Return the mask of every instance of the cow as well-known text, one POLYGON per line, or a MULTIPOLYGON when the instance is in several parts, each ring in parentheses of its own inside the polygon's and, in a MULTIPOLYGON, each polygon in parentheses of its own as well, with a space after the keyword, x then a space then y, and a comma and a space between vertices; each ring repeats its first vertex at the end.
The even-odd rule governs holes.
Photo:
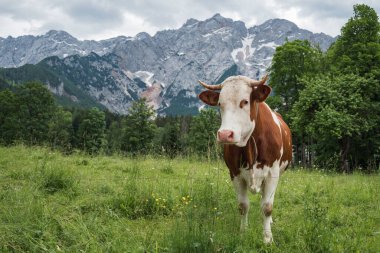
POLYGON ((265 84, 267 76, 259 80, 253 80, 244 76, 231 76, 219 85, 211 85, 198 81, 206 90, 199 94, 199 99, 208 105, 220 107, 221 125, 217 133, 217 141, 224 146, 223 156, 236 192, 241 219, 240 230, 244 231, 248 225, 248 218, 249 204, 248 191, 255 193, 262 192, 261 205, 263 217, 263 234, 265 243, 271 243, 273 239, 271 228, 274 197, 279 178, 291 162, 292 158, 292 142, 290 129, 284 121, 281 115, 275 112, 264 102, 272 90, 265 84))

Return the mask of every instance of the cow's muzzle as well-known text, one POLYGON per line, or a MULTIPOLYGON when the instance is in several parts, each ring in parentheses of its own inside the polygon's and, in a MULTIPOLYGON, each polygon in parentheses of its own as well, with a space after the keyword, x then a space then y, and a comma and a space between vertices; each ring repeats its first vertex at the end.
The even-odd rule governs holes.
POLYGON ((217 134, 218 136, 218 141, 222 143, 231 144, 235 143, 234 136, 234 132, 230 130, 219 130, 217 134))

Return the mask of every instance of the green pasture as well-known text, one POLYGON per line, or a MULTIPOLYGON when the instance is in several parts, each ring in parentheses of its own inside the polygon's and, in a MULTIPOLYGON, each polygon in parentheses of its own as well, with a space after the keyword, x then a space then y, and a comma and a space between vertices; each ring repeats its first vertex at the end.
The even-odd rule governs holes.
POLYGON ((48 149, 36 147, 15 146, 11 147, 0 147, 0 252, 380 252, 380 175, 356 173, 345 175, 317 170, 310 171, 293 168, 288 169, 281 179, 276 194, 273 215, 273 229, 274 243, 268 246, 263 244, 261 214, 259 209, 260 195, 252 195, 248 229, 243 235, 239 231, 240 220, 235 195, 224 161, 209 161, 196 158, 170 158, 149 156, 130 158, 119 156, 89 156, 81 154, 63 155, 48 149))

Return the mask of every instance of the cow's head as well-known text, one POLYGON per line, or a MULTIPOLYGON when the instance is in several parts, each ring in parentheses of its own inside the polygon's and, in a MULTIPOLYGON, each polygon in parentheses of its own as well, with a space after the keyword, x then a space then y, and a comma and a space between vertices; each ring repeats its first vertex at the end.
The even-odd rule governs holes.
POLYGON ((264 85, 267 78, 266 75, 262 80, 258 81, 242 76, 234 76, 226 79, 222 84, 216 85, 209 85, 199 81, 202 86, 208 89, 199 94, 199 98, 205 103, 212 106, 219 106, 220 110, 222 123, 217 133, 217 140, 222 143, 227 144, 234 144, 240 147, 245 147, 254 129, 258 110, 258 103, 262 102, 267 98, 271 91, 271 87, 264 85), (220 93, 215 91, 220 89, 220 93))

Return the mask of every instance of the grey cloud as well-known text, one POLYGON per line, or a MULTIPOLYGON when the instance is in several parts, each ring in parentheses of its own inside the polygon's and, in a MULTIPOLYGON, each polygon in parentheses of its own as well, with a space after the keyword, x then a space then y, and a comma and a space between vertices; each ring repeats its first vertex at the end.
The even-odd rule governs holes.
POLYGON ((90 23, 102 23, 107 22, 105 23, 115 24, 123 22, 123 14, 120 8, 117 8, 117 6, 113 6, 106 2, 96 3, 89 3, 76 1, 76 2, 68 5, 63 8, 68 15, 74 20, 81 22, 90 23))
POLYGON ((47 9, 45 8, 38 8, 41 6, 35 5, 34 5, 32 1, 24 1, 4 0, 0 0, 0 15, 8 15, 12 17, 13 19, 18 20, 24 20, 39 19, 43 18, 45 13, 44 9, 47 9))
MULTIPOLYGON (((300 0, 291 0, 283 1, 277 0, 278 4, 284 8, 297 7, 300 9, 300 15, 305 17, 311 15, 320 18, 341 18, 348 19, 348 17, 352 16, 353 10, 353 6, 359 2, 356 0, 337 1, 325 0, 306 0, 308 1, 300 0)), ((378 11, 380 10, 380 1, 366 0, 368 1, 360 1, 367 4, 378 11)))
MULTIPOLYGON (((173 24, 180 25, 190 18, 203 19, 210 17, 216 13, 231 12, 236 12, 244 16, 250 17, 251 16, 262 16, 263 18, 268 15, 263 14, 263 12, 267 13, 271 13, 269 16, 273 16, 273 12, 265 6, 261 6, 258 2, 249 0, 239 1, 240 2, 226 0, 214 1, 190 0, 177 1, 173 0, 162 1, 148 0, 138 1, 134 0, 125 5, 125 10, 136 14, 143 17, 148 22, 156 26, 169 26, 173 27, 173 24)), ((124 1, 119 1, 121 7, 124 1)))
MULTIPOLYGON (((125 24, 125 15, 130 14, 142 20, 151 30, 174 29, 182 25, 187 19, 192 18, 203 20, 212 16, 216 13, 220 13, 225 16, 240 19, 246 22, 255 20, 259 24, 270 18, 282 18, 281 13, 295 7, 298 11, 298 19, 304 18, 321 26, 321 33, 328 29, 322 25, 326 19, 339 20, 339 26, 353 14, 352 7, 356 0, 339 1, 323 0, 274 0, 262 1, 242 0, 238 1, 224 0, 215 1, 193 0, 115 0, 64 0, 0 0, 0 15, 6 15, 15 20, 37 20, 39 27, 32 29, 44 32, 48 29, 62 29, 82 38, 95 37, 99 34, 106 34, 108 29, 114 31, 123 26, 124 30, 120 30, 120 35, 134 35, 129 31, 144 30, 137 27, 127 28, 129 24, 125 24), (60 17, 51 17, 56 14, 60 17)), ((364 0, 363 2, 380 11, 380 0, 364 0)))

